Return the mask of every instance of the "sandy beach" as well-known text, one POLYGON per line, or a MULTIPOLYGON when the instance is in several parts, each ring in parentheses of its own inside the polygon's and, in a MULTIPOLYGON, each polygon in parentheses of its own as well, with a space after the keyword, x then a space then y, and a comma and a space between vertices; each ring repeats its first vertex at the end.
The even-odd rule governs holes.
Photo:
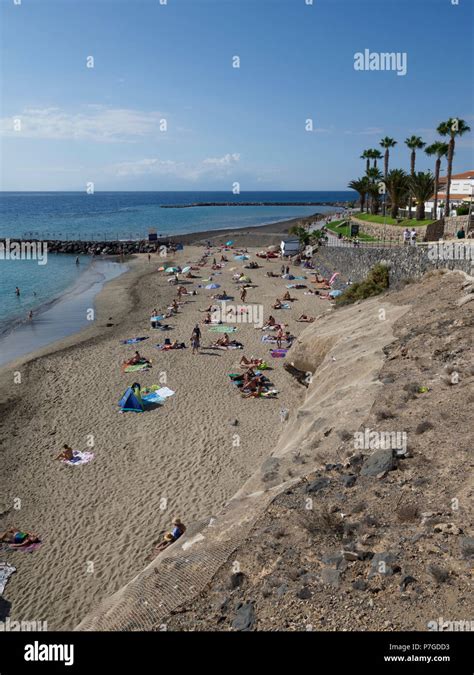
MULTIPOLYGON (((149 318, 153 308, 165 309, 177 290, 158 269, 161 264, 182 266, 201 257, 203 246, 185 246, 184 250, 166 258, 138 256, 129 262, 130 271, 109 283, 97 299, 98 317, 93 327, 0 370, 0 404, 2 412, 2 481, 1 528, 16 527, 39 535, 43 543, 33 554, 4 550, 2 558, 17 568, 4 593, 12 620, 47 621, 49 631, 71 629, 102 599, 108 596, 140 572, 164 529, 178 515, 186 524, 213 516, 228 501, 273 449, 281 432, 280 409, 292 409, 303 399, 303 389, 283 368, 283 359, 270 359, 269 345, 261 343, 263 331, 242 322, 233 337, 244 344, 244 350, 224 351, 205 349, 195 356, 188 344, 194 325, 206 316, 197 310, 210 304, 213 291, 197 288, 212 273, 209 262, 186 287, 199 293, 189 297, 176 317, 168 320, 174 329, 166 333, 150 329, 149 318), (267 358, 273 369, 267 374, 279 393, 276 399, 244 399, 226 375, 237 371, 241 355, 267 358), (118 401, 128 386, 137 380, 143 386, 162 384, 176 392, 162 407, 139 414, 119 412, 118 401), (122 345, 119 341, 136 336, 150 336, 138 346, 140 353, 153 362, 151 371, 124 374, 120 364, 133 355, 136 345, 122 345), (95 459, 87 465, 72 467, 53 460, 65 443, 78 450, 95 452, 95 459), (154 346, 166 338, 186 342, 187 349, 163 353, 154 346)), ((286 291, 287 280, 265 276, 269 269, 278 275, 282 261, 263 261, 259 270, 245 270, 255 287, 248 290, 246 304, 261 303, 265 318, 271 313, 296 336, 308 325, 294 321, 302 312, 316 316, 330 310, 328 303, 301 290, 290 290, 297 299, 288 310, 271 310, 272 303, 286 291)), ((229 263, 212 278, 240 304, 238 288, 231 277, 247 263, 233 260, 229 253, 229 263)), ((203 347, 219 337, 201 323, 203 347)))

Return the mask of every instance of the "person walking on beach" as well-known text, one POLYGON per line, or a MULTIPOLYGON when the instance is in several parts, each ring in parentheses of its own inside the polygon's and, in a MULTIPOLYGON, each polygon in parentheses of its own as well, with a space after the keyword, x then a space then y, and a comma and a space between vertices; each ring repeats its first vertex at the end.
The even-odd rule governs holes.
POLYGON ((195 355, 193 354, 199 353, 201 332, 198 324, 196 324, 193 330, 191 337, 192 354, 195 355))
POLYGON ((244 302, 245 302, 247 294, 247 289, 244 287, 241 292, 240 297, 241 301, 244 302))

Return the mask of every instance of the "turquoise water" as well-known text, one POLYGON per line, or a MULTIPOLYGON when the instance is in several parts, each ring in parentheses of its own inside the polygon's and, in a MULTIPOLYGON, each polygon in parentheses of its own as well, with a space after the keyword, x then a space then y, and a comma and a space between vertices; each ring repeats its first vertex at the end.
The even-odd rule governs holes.
POLYGON ((39 265, 36 260, 0 260, 0 335, 14 324, 26 320, 30 310, 35 312, 57 298, 68 288, 74 285, 92 262, 88 256, 79 256, 80 264, 75 264, 76 256, 66 255, 48 254, 46 265, 39 265), (20 297, 15 294, 15 286, 20 288, 20 297))
MULTIPOLYGON (((28 354, 67 336, 72 335, 90 324, 89 310, 94 307, 95 297, 104 284, 126 271, 126 266, 119 263, 97 259, 90 263, 82 273, 76 272, 76 280, 65 289, 56 286, 54 301, 50 298, 36 309, 32 320, 10 323, 9 329, 0 336, 0 365, 6 364, 16 358, 28 354)), ((51 270, 65 270, 59 265, 68 264, 75 266, 71 259, 61 263, 51 260, 51 270)), ((49 278, 49 289, 51 293, 54 285, 49 278)), ((64 281, 69 275, 69 271, 60 278, 64 281)))

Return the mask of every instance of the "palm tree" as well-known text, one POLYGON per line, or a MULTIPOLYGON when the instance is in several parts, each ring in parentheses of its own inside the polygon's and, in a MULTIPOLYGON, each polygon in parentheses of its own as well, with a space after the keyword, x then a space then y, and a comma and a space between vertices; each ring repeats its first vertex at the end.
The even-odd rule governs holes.
MULTIPOLYGON (((405 140, 405 143, 411 151, 410 162, 410 175, 413 177, 415 173, 416 153, 416 149, 421 149, 427 144, 422 141, 421 137, 413 135, 405 140)), ((408 218, 411 219, 412 207, 412 199, 410 195, 409 202, 409 209, 408 218)))
POLYGON ((450 210, 450 186, 452 173, 452 169, 455 145, 455 137, 460 136, 470 131, 470 128, 465 121, 457 118, 450 118, 445 122, 443 122, 438 126, 437 131, 441 136, 450 136, 448 147, 447 162, 447 176, 446 199, 444 212, 445 216, 449 216, 450 210))
POLYGON ((394 139, 389 137, 386 137, 380 140, 380 146, 385 149, 384 158, 384 177, 386 177, 388 173, 389 159, 389 154, 390 148, 394 147, 398 143, 394 139))
POLYGON ((289 233, 295 235, 299 240, 301 245, 306 246, 310 243, 310 234, 306 228, 300 225, 296 225, 289 228, 289 233))
POLYGON ((359 194, 360 208, 362 214, 364 211, 364 206, 366 201, 366 197, 368 189, 368 181, 367 177, 364 177, 351 181, 348 185, 349 188, 355 191, 359 194))
POLYGON ((429 170, 428 172, 419 172, 409 177, 409 186, 411 195, 413 196, 416 202, 416 220, 424 220, 425 216, 425 202, 430 198, 433 193, 434 185, 434 179, 432 174, 429 170))
POLYGON ((371 155, 370 156, 371 151, 369 150, 364 150, 360 158, 366 160, 366 171, 368 171, 370 167, 370 163, 371 155))
POLYGON ((378 149, 371 149, 370 151, 371 155, 371 159, 375 160, 374 161, 373 168, 377 169, 377 160, 379 160, 383 158, 383 156, 378 149))
POLYGON ((448 144, 438 141, 425 148, 425 151, 428 156, 436 155, 434 182, 434 201, 433 216, 436 221, 437 218, 438 195, 439 183, 439 179, 441 164, 441 158, 447 155, 448 151, 448 144))
MULTIPOLYGON (((398 143, 394 139, 386 136, 380 142, 380 146, 385 149, 384 158, 384 178, 386 178, 388 173, 389 161, 389 156, 390 148, 394 147, 398 143)), ((386 194, 385 196, 383 206, 383 213, 385 216, 386 210, 386 194)))
POLYGON ((370 209, 372 214, 375 215, 378 213, 379 209, 380 184, 383 177, 380 171, 376 167, 372 167, 367 172, 367 192, 370 198, 370 209))
POLYGON ((387 192, 389 193, 391 206, 391 218, 397 218, 399 209, 405 203, 408 196, 409 186, 408 176, 405 171, 398 169, 394 169, 388 173, 385 180, 387 192))

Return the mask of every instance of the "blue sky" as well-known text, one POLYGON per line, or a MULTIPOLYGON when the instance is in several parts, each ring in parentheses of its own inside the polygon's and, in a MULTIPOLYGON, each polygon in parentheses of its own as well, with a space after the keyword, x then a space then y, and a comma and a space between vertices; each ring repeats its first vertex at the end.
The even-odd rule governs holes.
MULTIPOLYGON (((472 0, 368 0, 274 0, 166 0, 100 0, 20 0, 1 0, 1 190, 83 190, 90 180, 97 190, 231 190, 233 181, 239 181, 242 190, 345 190, 348 181, 364 173, 360 153, 388 134, 398 140, 390 164, 408 169, 409 151, 402 141, 415 133, 429 143, 436 139, 436 125, 451 116, 466 119, 473 131, 458 142, 454 171, 473 169, 474 109, 473 98, 472 0), (407 53, 407 73, 403 77, 392 71, 355 71, 353 54, 365 51, 407 53), (232 68, 233 56, 240 57, 240 68, 232 68), (305 120, 312 119, 313 131, 305 131, 305 120), (94 68, 85 67, 88 56, 94 58, 94 68), (14 130, 14 120, 20 120, 21 130, 14 130)), ((418 168, 431 168, 433 161, 420 153, 418 168)))

